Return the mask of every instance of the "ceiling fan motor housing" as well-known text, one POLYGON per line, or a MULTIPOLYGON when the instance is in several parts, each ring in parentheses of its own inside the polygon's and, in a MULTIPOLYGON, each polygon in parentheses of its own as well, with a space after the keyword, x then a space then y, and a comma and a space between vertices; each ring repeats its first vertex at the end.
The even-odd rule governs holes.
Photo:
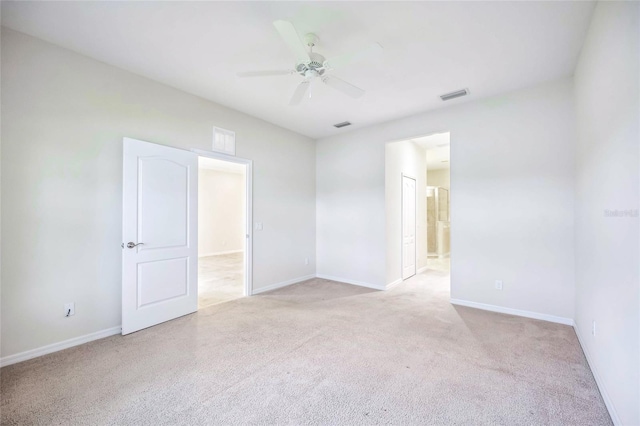
POLYGON ((288 105, 298 105, 310 91, 311 82, 319 78, 321 82, 353 98, 358 98, 365 94, 363 90, 326 72, 358 59, 366 53, 381 49, 380 45, 375 43, 362 51, 336 57, 327 61, 324 56, 313 51, 319 38, 313 33, 306 34, 303 41, 292 23, 284 20, 276 20, 273 24, 283 40, 297 59, 294 70, 276 70, 258 71, 239 73, 239 77, 252 77, 297 74, 304 78, 298 85, 288 105))
POLYGON ((314 52, 310 52, 309 55, 312 61, 308 62, 304 62, 298 63, 296 67, 296 71, 303 77, 308 75, 310 70, 320 75, 323 75, 325 71, 323 65, 325 61, 325 57, 319 54, 314 52))

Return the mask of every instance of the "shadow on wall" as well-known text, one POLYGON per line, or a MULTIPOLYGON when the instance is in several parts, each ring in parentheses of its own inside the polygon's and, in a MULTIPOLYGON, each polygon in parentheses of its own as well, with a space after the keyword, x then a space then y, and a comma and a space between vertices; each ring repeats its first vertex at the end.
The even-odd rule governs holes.
MULTIPOLYGON (((453 307, 466 328, 466 332, 458 333, 453 350, 473 352, 474 356, 467 356, 466 359, 482 368, 490 368, 506 380, 523 380, 531 386, 518 389, 511 397, 518 399, 521 392, 550 392, 567 399, 567 403, 575 400, 576 386, 581 390, 580 399, 586 401, 583 410, 593 424, 612 424, 607 409, 572 326, 555 323, 454 305, 453 307), (540 377, 549 378, 541 381, 540 377)), ((544 410, 545 407, 536 405, 534 400, 530 400, 530 395, 523 395, 525 404, 532 410, 544 410)))

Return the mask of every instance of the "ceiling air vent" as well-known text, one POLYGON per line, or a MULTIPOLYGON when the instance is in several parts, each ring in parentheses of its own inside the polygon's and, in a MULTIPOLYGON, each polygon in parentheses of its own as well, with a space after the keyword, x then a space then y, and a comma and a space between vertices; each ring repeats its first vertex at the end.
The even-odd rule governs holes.
POLYGON ((444 101, 450 100, 456 98, 468 95, 469 91, 466 89, 456 91, 452 92, 439 96, 444 101))
POLYGON ((352 123, 345 121, 340 123, 334 124, 334 127, 339 128, 345 127, 351 125, 352 123))

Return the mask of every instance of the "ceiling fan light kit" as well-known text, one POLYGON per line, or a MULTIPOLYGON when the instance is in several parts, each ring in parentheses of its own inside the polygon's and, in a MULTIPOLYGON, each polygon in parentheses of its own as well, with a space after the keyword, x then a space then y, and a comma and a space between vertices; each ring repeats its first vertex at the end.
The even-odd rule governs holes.
POLYGON ((378 43, 374 43, 362 50, 357 52, 343 55, 328 60, 322 55, 312 50, 320 39, 313 33, 306 34, 301 41, 295 28, 291 22, 279 20, 274 22, 274 26, 285 43, 296 57, 295 69, 285 70, 251 71, 238 73, 238 77, 258 77, 297 74, 303 77, 303 81, 298 84, 290 100, 289 105, 299 105, 308 93, 311 98, 310 88, 313 80, 319 80, 323 83, 353 98, 360 98, 365 92, 361 89, 327 72, 363 58, 382 49, 378 43))

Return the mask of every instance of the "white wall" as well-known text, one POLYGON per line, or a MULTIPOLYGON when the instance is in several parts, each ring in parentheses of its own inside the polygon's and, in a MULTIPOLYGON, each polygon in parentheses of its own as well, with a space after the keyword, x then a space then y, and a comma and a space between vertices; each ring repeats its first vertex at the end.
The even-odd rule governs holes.
POLYGON ((441 187, 449 189, 450 187, 450 176, 449 169, 439 169, 435 170, 427 170, 427 186, 434 186, 441 187))
POLYGON ((240 251, 244 249, 245 237, 245 178, 244 173, 236 173, 219 171, 200 167, 198 179, 198 255, 202 257, 233 251, 240 251))
POLYGON ((386 254, 385 239, 385 177, 384 173, 385 161, 384 145, 379 145, 377 149, 373 149, 367 136, 352 138, 334 138, 316 143, 316 262, 317 274, 383 288, 385 284, 385 258, 386 254))
POLYGON ((639 42, 639 4, 635 2, 599 2, 595 9, 588 35, 582 50, 575 76, 576 113, 578 134, 575 220, 576 224, 576 328, 614 420, 626 425, 640 425, 640 327, 639 323, 640 307, 639 247, 640 229, 638 216, 640 187, 639 148, 639 95, 640 91, 639 42), (605 210, 635 210, 636 216, 606 217, 605 210), (590 333, 594 319, 596 323, 596 337, 590 333))
POLYGON ((451 130, 452 298, 467 300, 573 319, 574 272, 573 235, 574 146, 575 134, 571 79, 567 78, 501 96, 421 114, 319 140, 317 144, 317 272, 381 286, 387 283, 386 270, 397 270, 394 258, 387 258, 385 234, 385 142, 451 130), (493 289, 495 279, 504 279, 504 290, 500 292, 493 289))
POLYGON ((392 214, 402 207, 402 173, 416 179, 416 249, 417 255, 416 262, 417 270, 427 266, 427 245, 426 176, 426 150, 412 141, 403 141, 385 144, 385 195, 387 258, 386 283, 391 284, 402 279, 402 215, 392 214))
POLYGON ((254 232, 254 289, 315 273, 315 149, 313 140, 235 111, 22 34, 3 29, 2 40, 2 292, 2 357, 120 325, 121 289, 121 232, 122 140, 124 136, 184 148, 210 149, 213 125, 234 130, 237 136, 237 156, 254 160, 253 191, 253 218, 264 224, 264 230, 254 232), (64 319, 63 303, 76 301, 76 316, 64 319), (304 257, 310 258, 310 265, 304 265, 304 257))

